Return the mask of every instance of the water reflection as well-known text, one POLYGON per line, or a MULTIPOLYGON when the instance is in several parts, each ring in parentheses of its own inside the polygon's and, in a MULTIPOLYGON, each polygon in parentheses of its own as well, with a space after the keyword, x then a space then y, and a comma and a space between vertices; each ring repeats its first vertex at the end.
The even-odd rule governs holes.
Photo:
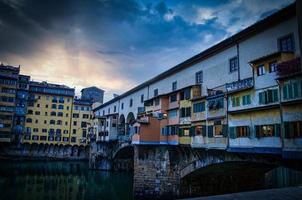
POLYGON ((0 162, 0 189, 1 187, 0 199, 28 199, 32 200, 49 199, 59 200, 64 199, 94 200, 99 199, 132 199, 132 180, 133 182, 132 174, 128 173, 118 173, 95 171, 88 170, 87 163, 81 162, 10 162, 0 162))

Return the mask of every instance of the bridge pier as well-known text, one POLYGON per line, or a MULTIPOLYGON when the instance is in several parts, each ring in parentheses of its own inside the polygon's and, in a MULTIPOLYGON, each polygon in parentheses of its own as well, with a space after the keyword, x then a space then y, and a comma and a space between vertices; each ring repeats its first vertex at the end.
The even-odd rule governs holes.
POLYGON ((135 198, 140 199, 144 199, 148 198, 153 199, 155 198, 160 199, 165 199, 172 198, 179 195, 179 191, 180 177, 178 173, 177 166, 173 164, 172 156, 170 148, 166 146, 147 146, 135 145, 134 148, 134 181, 133 186, 134 194, 135 198))

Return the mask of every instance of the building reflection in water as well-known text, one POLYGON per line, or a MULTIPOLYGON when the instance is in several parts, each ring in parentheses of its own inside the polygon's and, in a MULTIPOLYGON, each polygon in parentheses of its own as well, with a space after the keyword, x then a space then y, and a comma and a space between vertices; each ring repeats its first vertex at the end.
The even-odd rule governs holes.
POLYGON ((0 163, 0 184, 1 190, 0 199, 13 199, 44 200, 51 199, 55 200, 68 199, 86 200, 87 199, 132 199, 132 174, 126 173, 115 173, 95 171, 91 171, 87 169, 87 163, 76 162, 72 163, 68 162, 51 162, 47 163, 39 162, 24 163, 18 162, 0 163))

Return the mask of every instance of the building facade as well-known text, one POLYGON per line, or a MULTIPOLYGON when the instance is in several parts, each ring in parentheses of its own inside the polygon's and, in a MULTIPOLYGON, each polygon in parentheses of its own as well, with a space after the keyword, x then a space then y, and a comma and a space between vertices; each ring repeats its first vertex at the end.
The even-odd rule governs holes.
MULTIPOLYGON (((298 32, 298 20, 295 4, 292 4, 193 57, 187 60, 94 109, 94 113, 103 124, 108 124, 110 114, 118 117, 118 137, 125 135, 124 139, 131 138, 133 144, 145 144, 184 145, 196 148, 212 148, 238 152, 272 153, 281 154, 286 157, 301 156, 302 148, 302 125, 302 96, 300 46, 299 47, 301 37, 298 32)), ((108 135, 115 134, 116 128, 109 125, 106 130, 108 135)))
POLYGON ((71 137, 71 120, 73 103, 74 95, 74 89, 63 85, 52 84, 45 82, 35 82, 31 81, 29 85, 29 94, 26 118, 25 127, 27 128, 23 137, 23 143, 52 144, 72 144, 71 137))
POLYGON ((88 143, 89 135, 90 132, 93 127, 92 103, 90 100, 78 99, 74 99, 73 107, 72 112, 71 136, 70 140, 72 144, 82 145, 86 145, 88 143))
POLYGON ((86 88, 83 88, 81 91, 81 97, 82 99, 91 100, 93 103, 98 102, 102 104, 103 102, 104 94, 104 90, 101 89, 94 86, 86 88))
POLYGON ((13 141, 14 136, 13 133, 14 119, 16 108, 15 110, 16 101, 16 97, 18 86, 18 82, 20 69, 21 68, 17 67, 2 65, 1 63, 0 68, 0 142, 9 142, 13 141))

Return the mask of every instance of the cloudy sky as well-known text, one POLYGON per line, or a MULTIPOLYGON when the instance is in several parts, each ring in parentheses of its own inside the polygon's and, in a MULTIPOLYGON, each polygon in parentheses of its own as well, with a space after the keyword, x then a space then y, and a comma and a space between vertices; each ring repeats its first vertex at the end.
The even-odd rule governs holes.
POLYGON ((30 75, 35 80, 46 80, 50 82, 65 84, 76 88, 77 92, 84 87, 94 85, 106 91, 105 100, 111 99, 114 92, 120 94, 185 60, 220 41, 291 3, 293 0, 159 0, 0 0, 0 61, 14 66, 21 65, 21 72, 30 75))

